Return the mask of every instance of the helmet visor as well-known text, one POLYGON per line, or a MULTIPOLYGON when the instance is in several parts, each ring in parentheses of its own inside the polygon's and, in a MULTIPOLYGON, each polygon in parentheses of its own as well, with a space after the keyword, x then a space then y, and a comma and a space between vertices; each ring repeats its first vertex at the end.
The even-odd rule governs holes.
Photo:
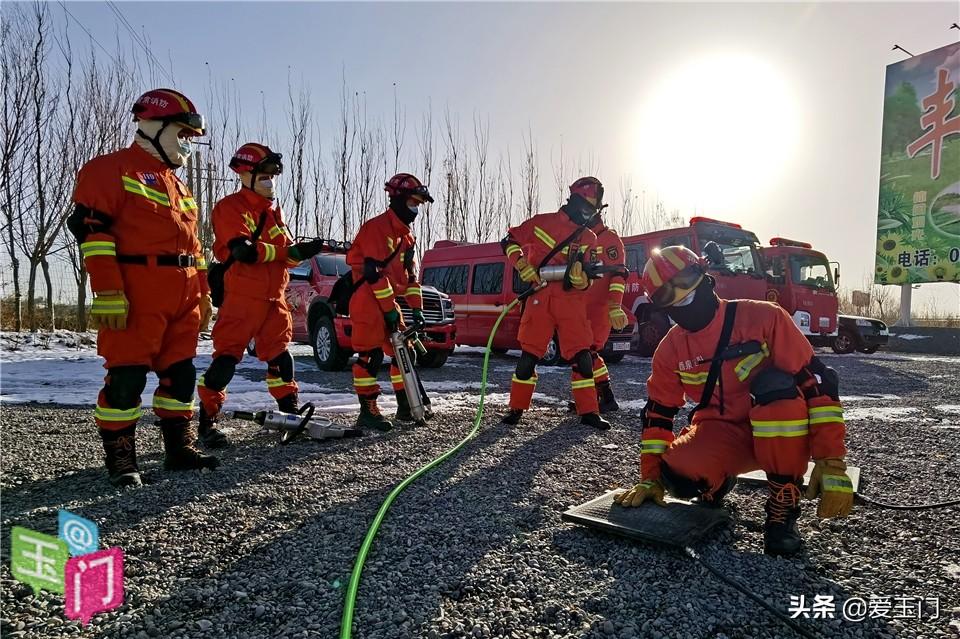
POLYGON ((652 303, 659 307, 669 306, 682 299, 694 288, 699 284, 704 275, 703 269, 698 265, 691 265, 686 267, 656 290, 651 297, 652 303))
POLYGON ((258 163, 255 167, 256 172, 260 174, 279 175, 283 173, 282 154, 276 153, 271 153, 258 163))
POLYGON ((205 124, 203 116, 197 113, 189 112, 185 112, 163 118, 164 121, 176 123, 180 124, 193 131, 198 135, 204 135, 205 131, 205 124))

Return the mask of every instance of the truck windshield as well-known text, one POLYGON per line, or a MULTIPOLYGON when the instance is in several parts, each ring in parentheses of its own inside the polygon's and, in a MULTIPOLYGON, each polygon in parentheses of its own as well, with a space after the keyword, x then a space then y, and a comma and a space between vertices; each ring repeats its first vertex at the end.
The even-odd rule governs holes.
POLYGON ((791 280, 795 284, 808 287, 833 291, 834 285, 828 262, 824 258, 813 255, 791 255, 789 259, 791 280))
POLYGON ((738 273, 756 274, 760 272, 758 255, 755 247, 760 245, 756 235, 751 232, 725 225, 706 223, 700 223, 695 226, 701 252, 706 242, 715 242, 723 252, 724 262, 722 266, 711 265, 711 268, 738 273))

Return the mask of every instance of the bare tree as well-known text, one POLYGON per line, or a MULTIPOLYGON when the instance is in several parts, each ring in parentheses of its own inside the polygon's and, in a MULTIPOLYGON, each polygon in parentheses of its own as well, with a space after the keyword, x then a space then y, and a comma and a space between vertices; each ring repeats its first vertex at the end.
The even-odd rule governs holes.
POLYGON ((474 241, 479 243, 488 239, 491 230, 490 226, 496 206, 495 194, 496 190, 496 176, 488 175, 489 123, 489 119, 485 122, 474 114, 474 152, 476 172, 476 206, 473 224, 473 232, 474 241))
POLYGON ((337 145, 334 151, 334 172, 337 178, 338 195, 340 206, 340 228, 343 242, 352 239, 353 231, 350 217, 352 196, 352 171, 353 157, 357 134, 355 128, 352 123, 350 103, 344 74, 342 81, 341 93, 340 116, 337 145))
POLYGON ((380 168, 384 155, 383 132, 379 125, 373 126, 368 117, 366 97, 356 94, 354 104, 354 127, 359 145, 355 175, 356 201, 358 208, 358 221, 361 225, 375 214, 374 205, 381 188, 380 168))
POLYGON ((392 146, 394 162, 393 169, 393 174, 399 173, 399 160, 405 137, 406 129, 406 110, 399 105, 396 83, 393 83, 393 107, 392 146))
MULTIPOLYGON (((426 184, 431 185, 434 167, 434 143, 432 103, 428 100, 427 110, 422 117, 421 126, 418 132, 418 146, 420 158, 421 173, 419 177, 426 184)), ((418 218, 419 229, 417 246, 418 257, 422 257, 423 250, 432 246, 434 237, 433 204, 425 203, 421 214, 418 218)))
POLYGON ((288 177, 284 181, 290 186, 288 194, 293 203, 291 215, 288 219, 292 220, 292 227, 296 235, 303 235, 306 230, 305 200, 307 179, 305 161, 308 134, 310 130, 311 112, 311 96, 309 88, 301 83, 299 90, 295 93, 288 69, 288 121, 290 141, 289 161, 286 165, 288 177))
POLYGON ((522 190, 521 213, 523 220, 531 217, 538 212, 540 205, 539 199, 540 189, 538 163, 535 146, 532 137, 532 131, 528 128, 527 133, 522 136, 523 163, 521 167, 521 186, 522 190))

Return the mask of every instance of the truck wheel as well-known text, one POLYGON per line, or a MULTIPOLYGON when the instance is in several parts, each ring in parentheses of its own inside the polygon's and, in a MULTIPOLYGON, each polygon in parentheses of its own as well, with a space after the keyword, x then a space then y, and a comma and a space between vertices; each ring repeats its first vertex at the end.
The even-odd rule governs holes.
POLYGON ((841 328, 838 333, 831 346, 834 352, 838 354, 847 354, 852 353, 855 349, 856 340, 850 331, 841 328))
POLYGON ((615 364, 620 362, 624 359, 625 355, 622 351, 619 351, 615 353, 603 354, 602 356, 605 363, 610 363, 615 364))
POLYGON ((417 366, 425 368, 440 368, 445 364, 451 352, 448 350, 439 350, 429 349, 426 354, 418 356, 417 361, 417 366))
POLYGON ((558 366, 563 364, 563 359, 560 354, 560 350, 558 338, 554 335, 547 347, 547 349, 543 357, 541 358, 540 363, 546 366, 558 366))
POLYGON ((876 353, 880 346, 877 344, 868 346, 858 349, 859 352, 867 354, 871 354, 876 353))
POLYGON ((344 370, 352 352, 340 348, 337 341, 336 332, 332 318, 322 314, 311 329, 312 341, 315 360, 320 369, 326 371, 339 371, 344 370))
POLYGON ((663 315, 655 312, 650 315, 646 321, 641 322, 638 326, 639 339, 638 352, 641 356, 648 357, 652 357, 657 347, 664 337, 669 329, 669 323, 663 315))

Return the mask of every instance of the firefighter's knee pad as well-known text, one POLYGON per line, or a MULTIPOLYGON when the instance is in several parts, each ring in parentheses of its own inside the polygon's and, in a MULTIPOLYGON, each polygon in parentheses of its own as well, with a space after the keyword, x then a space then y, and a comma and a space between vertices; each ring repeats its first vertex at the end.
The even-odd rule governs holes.
POLYGON ((358 353, 360 358, 358 362, 362 366, 364 367, 371 376, 376 377, 380 368, 383 363, 385 355, 382 348, 378 348, 358 353), (366 362, 362 361, 366 358, 366 362))
POLYGON ((523 351, 517 364, 515 374, 517 378, 524 381, 531 379, 535 371, 539 358, 525 351, 523 351))
POLYGON ((161 384, 167 387, 168 391, 173 398, 183 402, 189 401, 193 396, 196 379, 196 370, 194 365, 192 359, 185 359, 175 363, 160 373, 161 384))
POLYGON ((800 396, 794 376, 779 369, 771 367, 763 370, 751 381, 750 392, 755 405, 767 405, 776 401, 793 399, 800 396))
POLYGON ((277 375, 285 382, 289 382, 293 380, 294 376, 294 361, 289 351, 285 351, 268 362, 268 369, 273 373, 277 375))
POLYGON ((105 395, 110 407, 118 409, 127 409, 137 407, 146 385, 146 378, 149 371, 149 366, 120 366, 109 368, 108 373, 109 381, 104 388, 105 395))
POLYGON ((665 461, 661 461, 661 473, 660 480, 667 492, 674 497, 682 499, 691 499, 699 496, 709 491, 709 485, 705 480, 701 479, 695 480, 681 474, 672 469, 665 461))
POLYGON ((204 375, 203 385, 207 388, 216 391, 223 391, 232 379, 234 375, 236 366, 239 362, 236 358, 228 355, 221 355, 214 359, 211 365, 204 375))
POLYGON ((593 377, 593 361, 589 350, 585 349, 580 351, 574 356, 573 363, 574 370, 584 378, 589 379, 593 377))

